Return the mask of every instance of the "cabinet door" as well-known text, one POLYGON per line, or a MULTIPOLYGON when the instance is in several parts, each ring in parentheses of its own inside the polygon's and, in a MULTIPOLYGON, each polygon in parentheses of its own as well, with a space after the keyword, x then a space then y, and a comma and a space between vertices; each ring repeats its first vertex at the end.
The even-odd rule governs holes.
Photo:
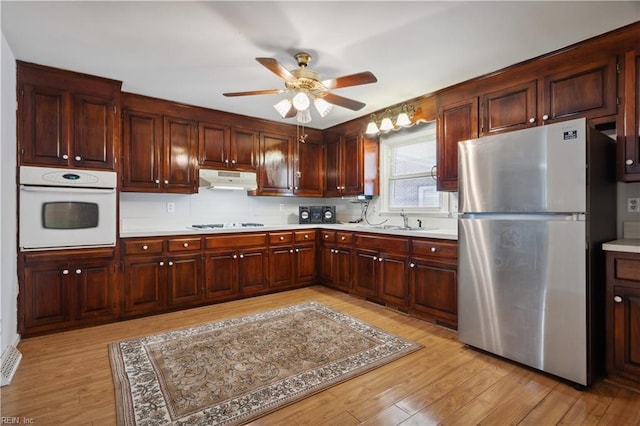
POLYGON ((288 195, 292 193, 293 187, 291 177, 292 161, 291 139, 287 136, 268 134, 261 134, 260 141, 261 146, 260 153, 261 157, 259 173, 258 192, 262 195, 288 195))
POLYGON ((307 139, 304 143, 300 142, 296 142, 296 151, 297 151, 295 163, 294 190, 295 194, 299 196, 321 197, 323 193, 322 170, 322 155, 323 151, 321 142, 319 140, 307 139))
POLYGON ((380 273, 378 277, 378 283, 381 299, 398 307, 404 307, 408 306, 408 291, 407 268, 407 259, 401 256, 381 254, 379 259, 380 260, 380 273))
POLYGON ((162 124, 161 117, 157 115, 135 111, 125 111, 123 119, 123 154, 124 160, 122 165, 123 175, 123 190, 158 191, 160 186, 162 142, 162 124))
POLYGON ((481 118, 480 136, 484 136, 503 132, 516 130, 537 125, 537 82, 534 80, 514 87, 510 87, 481 96, 480 100, 481 118))
POLYGON ((294 284, 300 284, 309 283, 315 281, 317 275, 316 258, 316 249, 315 244, 307 244, 305 245, 297 245, 294 250, 295 254, 295 265, 294 284))
POLYGON ((268 289, 268 282, 267 278, 268 268, 268 256, 266 248, 239 251, 238 260, 238 288, 240 293, 246 295, 256 293, 261 293, 268 289))
POLYGON ((164 309, 166 305, 167 269, 166 260, 161 257, 129 257, 125 259, 124 270, 124 280, 123 285, 124 299, 123 314, 129 315, 144 314, 164 309))
POLYGON ((617 145, 619 162, 618 167, 620 180, 627 181, 640 181, 640 49, 626 53, 624 63, 624 108, 623 121, 624 135, 618 135, 617 145))
POLYGON ((351 250, 343 249, 336 249, 334 255, 334 280, 335 286, 347 292, 351 290, 352 286, 352 260, 351 262, 352 255, 351 250))
POLYGON ((377 272, 379 265, 377 253, 368 251, 356 250, 354 257, 354 266, 353 289, 355 293, 363 296, 378 297, 377 272))
POLYGON ((335 135, 330 135, 325 138, 324 151, 324 165, 325 169, 324 174, 324 194, 328 197, 341 196, 341 178, 339 173, 340 153, 340 138, 335 135))
POLYGON ((29 84, 23 84, 22 95, 23 107, 20 113, 21 145, 21 156, 22 164, 61 166, 67 165, 69 156, 70 126, 69 120, 71 104, 64 90, 34 86, 29 84))
POLYGON ((61 328, 72 322, 72 290, 71 286, 73 277, 71 269, 67 264, 55 263, 33 265, 25 268, 24 297, 24 331, 43 331, 48 329, 61 328))
POLYGON ((362 139, 357 133, 350 135, 345 135, 341 149, 340 172, 342 176, 342 195, 358 195, 363 193, 363 160, 362 139))
POLYGON ((271 248, 269 252, 269 284, 270 288, 287 287, 293 285, 294 257, 294 252, 292 248, 288 246, 283 247, 271 248))
POLYGON ((114 99, 79 94, 74 96, 74 135, 72 149, 70 155, 71 164, 75 166, 105 169, 114 169, 114 140, 116 136, 114 133, 116 109, 114 99))
POLYGON ((230 155, 231 157, 231 167, 236 170, 249 171, 255 171, 257 167, 258 153, 258 137, 256 132, 248 129, 232 128, 231 133, 230 155))
POLYGON ((197 189, 195 138, 195 125, 193 121, 170 117, 164 117, 164 152, 163 167, 164 171, 162 180, 164 192, 196 193, 197 189))
POLYGON ((579 117, 592 118, 606 116, 615 114, 617 109, 616 99, 617 95, 617 71, 616 56, 596 62, 585 64, 573 69, 548 76, 544 78, 542 119, 546 122, 558 121, 579 117))
POLYGON ((110 261, 97 261, 95 262, 89 262, 76 265, 70 272, 75 275, 76 297, 76 315, 79 320, 107 320, 117 317, 117 312, 116 301, 118 288, 114 274, 114 264, 110 261))
POLYGON ((457 274, 455 269, 431 265, 420 261, 416 261, 410 264, 409 284, 410 282, 410 308, 412 312, 430 319, 441 320, 447 324, 453 326, 457 326, 457 274))
POLYGON ((629 287, 615 286, 614 291, 615 300, 613 309, 614 323, 614 366, 621 372, 630 374, 636 381, 640 381, 640 288, 633 288, 629 287))
POLYGON ((439 107, 437 126, 438 139, 437 142, 437 189, 440 191, 457 191, 458 169, 458 142, 478 137, 478 99, 474 97, 439 107))
POLYGON ((175 257, 168 258, 167 266, 168 278, 168 289, 169 297, 168 304, 173 305, 193 304, 202 300, 201 283, 201 276, 202 260, 201 256, 185 256, 175 257))
POLYGON ((227 168, 230 164, 230 130, 228 126, 219 125, 203 122, 198 122, 198 154, 199 164, 202 166, 216 168, 227 168))
POLYGON ((238 291, 238 256, 236 252, 232 250, 224 250, 206 254, 205 259, 205 297, 208 299, 225 299, 230 298, 236 295, 238 291))
POLYGON ((335 277, 335 273, 334 271, 336 262, 335 261, 335 248, 332 246, 321 245, 319 249, 319 260, 320 268, 318 273, 321 280, 324 284, 330 285, 334 284, 335 277))

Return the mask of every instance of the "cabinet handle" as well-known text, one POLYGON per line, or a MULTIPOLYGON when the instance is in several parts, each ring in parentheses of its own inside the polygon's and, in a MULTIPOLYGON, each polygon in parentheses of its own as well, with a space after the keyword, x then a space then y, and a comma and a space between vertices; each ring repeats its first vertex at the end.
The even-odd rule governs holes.
POLYGON ((77 161, 81 161, 82 160, 81 156, 75 156, 75 160, 77 161))
POLYGON ((244 258, 244 256, 245 255, 241 254, 240 253, 239 258, 243 259, 241 258, 244 258))
POLYGON ((621 303, 623 300, 621 296, 616 296, 615 295, 614 300, 616 303, 621 303))
POLYGON ((63 153, 62 158, 66 160, 67 159, 70 157, 66 154, 64 154, 63 153))
POLYGON ((69 274, 69 270, 68 269, 64 269, 62 272, 63 275, 67 275, 69 274))
POLYGON ((282 236, 278 238, 280 239, 278 240, 283 241, 284 239, 284 237, 282 236))
POLYGON ((328 234, 325 234, 324 237, 324 239, 328 239, 329 238, 328 234))
POLYGON ((227 164, 230 162, 228 161, 230 160, 226 159, 223 161, 227 164))
POLYGON ((531 117, 529 120, 530 123, 533 123, 537 120, 533 117, 531 117))
POLYGON ((634 160, 630 159, 627 159, 625 162, 626 165, 632 165, 634 164, 634 160))
POLYGON ((383 262, 384 259, 381 257, 377 260, 380 262, 383 262))
POLYGON ((298 190, 300 188, 296 186, 295 185, 294 190, 298 190))
POLYGON ((234 259, 237 259, 238 256, 235 254, 231 257, 234 259))
POLYGON ((409 268, 415 268, 415 263, 411 262, 409 266, 411 267, 409 268))
POLYGON ((309 239, 309 235, 307 234, 305 234, 304 237, 305 239, 309 239))
POLYGON ((337 186, 336 189, 339 190, 342 188, 339 186, 337 186))
POLYGON ((373 260, 375 261, 378 260, 377 256, 373 256, 373 260))
POLYGON ((142 248, 142 250, 148 250, 149 246, 148 248, 148 245, 143 245, 142 248))
POLYGON ((299 253, 300 250, 297 248, 295 250, 296 253, 299 253))
POLYGON ((155 183, 158 184, 160 183, 160 180, 159 179, 155 179, 155 183))
POLYGON ((347 238, 344 236, 342 236, 341 239, 343 241, 347 238))
POLYGON ((75 270, 76 275, 80 275, 82 272, 82 270, 78 268, 78 269, 75 270))
POLYGON ((164 183, 165 185, 169 183, 169 181, 168 180, 164 180, 164 183))
POLYGON ((232 160, 231 162, 232 164, 236 164, 236 160, 232 160))
POLYGON ((544 115, 543 115, 542 119, 545 120, 546 120, 550 117, 546 114, 544 115))
POLYGON ((330 251, 331 253, 335 253, 337 251, 335 249, 331 249, 330 251))
POLYGON ((433 247, 429 250, 433 253, 437 252, 437 248, 435 247, 433 247))
POLYGON ((183 245, 183 247, 187 248, 189 245, 186 241, 183 245))
POLYGON ((164 266, 164 261, 160 261, 159 264, 159 266, 164 266))
POLYGON ((169 261, 168 264, 169 266, 173 266, 174 263, 171 261, 169 261))
POLYGON ((295 251, 292 249, 290 249, 289 252, 292 253, 295 251))

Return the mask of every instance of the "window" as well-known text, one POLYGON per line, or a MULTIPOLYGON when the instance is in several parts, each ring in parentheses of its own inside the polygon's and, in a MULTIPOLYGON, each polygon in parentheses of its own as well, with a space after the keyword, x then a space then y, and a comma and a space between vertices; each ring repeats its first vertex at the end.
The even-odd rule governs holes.
POLYGON ((437 160, 436 143, 436 124, 433 122, 390 133, 381 136, 381 194, 383 211, 396 213, 402 210, 427 213, 441 213, 448 212, 448 193, 439 193, 436 189, 435 169, 437 160))

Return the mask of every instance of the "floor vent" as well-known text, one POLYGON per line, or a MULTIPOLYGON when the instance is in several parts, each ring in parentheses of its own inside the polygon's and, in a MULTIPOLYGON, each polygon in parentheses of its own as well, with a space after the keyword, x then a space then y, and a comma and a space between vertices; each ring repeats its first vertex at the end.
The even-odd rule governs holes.
POLYGON ((0 386, 2 386, 10 384, 14 374, 17 369, 23 354, 14 346, 8 346, 1 358, 0 382, 0 386))

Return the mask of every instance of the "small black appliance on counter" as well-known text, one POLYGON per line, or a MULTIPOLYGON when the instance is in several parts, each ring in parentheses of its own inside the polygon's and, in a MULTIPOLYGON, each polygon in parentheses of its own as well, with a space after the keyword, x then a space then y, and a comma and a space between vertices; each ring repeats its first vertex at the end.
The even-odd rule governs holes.
POLYGON ((336 223, 336 219, 335 206, 299 206, 299 223, 302 224, 327 223, 336 223))

